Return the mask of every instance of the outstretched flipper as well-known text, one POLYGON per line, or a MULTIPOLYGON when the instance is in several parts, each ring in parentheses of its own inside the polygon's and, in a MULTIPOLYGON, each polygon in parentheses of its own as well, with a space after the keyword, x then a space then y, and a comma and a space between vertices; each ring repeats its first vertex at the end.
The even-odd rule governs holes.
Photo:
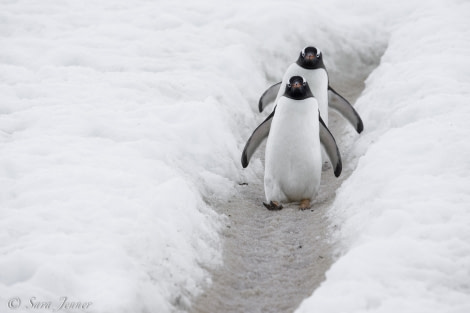
POLYGON ((334 173, 336 177, 340 176, 342 169, 342 165, 340 153, 335 140, 333 136, 323 121, 321 117, 319 117, 320 123, 320 139, 321 143, 325 149, 326 153, 327 154, 334 169, 334 173))
POLYGON ((259 100, 259 111, 262 112, 267 105, 271 102, 275 100, 279 91, 282 82, 280 82, 273 85, 266 90, 262 95, 259 100))
POLYGON ((241 161, 243 168, 247 167, 252 156, 262 141, 269 135, 272 119, 275 113, 275 107, 273 111, 258 127, 257 127, 248 140, 243 150, 242 155, 241 161))
POLYGON ((330 86, 328 86, 328 106, 336 110, 352 124, 355 128, 358 133, 361 133, 363 130, 363 123, 358 113, 346 99, 337 92, 330 86))

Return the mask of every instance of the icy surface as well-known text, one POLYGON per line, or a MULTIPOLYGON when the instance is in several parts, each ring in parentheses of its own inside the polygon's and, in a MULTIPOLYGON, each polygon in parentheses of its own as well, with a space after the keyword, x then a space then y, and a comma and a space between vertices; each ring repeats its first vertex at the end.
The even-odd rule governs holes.
POLYGON ((464 1, 398 1, 382 6, 373 1, 313 3, 306 1, 127 1, 3 0, 0 6, 0 311, 4 312, 10 298, 19 297, 25 310, 31 297, 57 305, 64 295, 75 301, 94 302, 87 312, 167 312, 187 309, 191 298, 200 293, 200 281, 210 280, 204 270, 221 264, 219 229, 223 224, 205 200, 231 198, 237 182, 256 179, 263 168, 260 159, 252 160, 248 170, 242 171, 239 158, 244 142, 261 118, 256 109, 260 92, 277 80, 302 47, 308 44, 321 46, 331 76, 340 75, 346 80, 355 77, 356 64, 372 64, 389 44, 381 64, 368 80, 367 89, 356 105, 366 124, 362 135, 343 134, 352 141, 341 149, 350 152, 349 169, 357 168, 341 188, 331 210, 331 222, 340 225, 341 257, 328 273, 326 282, 299 308, 299 312, 397 312, 469 312, 469 155, 468 56, 469 5, 464 1))

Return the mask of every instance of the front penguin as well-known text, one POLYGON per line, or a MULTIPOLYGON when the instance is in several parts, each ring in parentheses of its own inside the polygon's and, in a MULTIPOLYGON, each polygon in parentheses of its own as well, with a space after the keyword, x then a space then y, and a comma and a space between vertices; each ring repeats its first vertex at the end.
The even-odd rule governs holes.
POLYGON ((318 103, 311 91, 307 82, 301 76, 292 76, 285 87, 283 95, 279 98, 272 121, 265 152, 265 171, 264 184, 267 203, 263 203, 269 210, 277 210, 282 208, 281 203, 300 201, 300 209, 306 209, 310 207, 310 202, 316 195, 319 189, 322 167, 322 160, 320 140, 320 121, 318 103))

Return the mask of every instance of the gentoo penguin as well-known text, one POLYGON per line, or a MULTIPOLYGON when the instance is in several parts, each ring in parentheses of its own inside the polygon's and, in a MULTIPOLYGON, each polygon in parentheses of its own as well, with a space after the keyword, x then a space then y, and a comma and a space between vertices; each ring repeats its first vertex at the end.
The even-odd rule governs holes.
POLYGON ((299 76, 293 76, 287 82, 274 110, 262 124, 257 127, 247 142, 242 154, 242 167, 247 167, 251 157, 261 142, 268 136, 265 154, 265 171, 264 184, 267 203, 262 203, 270 210, 281 210, 283 202, 289 202, 300 201, 300 209, 304 210, 310 207, 310 202, 316 195, 319 189, 322 166, 321 143, 324 147, 333 167, 336 178, 340 175, 342 168, 341 158, 335 140, 320 116, 318 102, 313 95, 306 80, 299 76))
POLYGON ((259 101, 259 111, 262 112, 265 107, 272 101, 278 99, 284 92, 280 87, 285 85, 290 77, 297 75, 304 77, 310 86, 311 90, 318 102, 321 116, 327 126, 328 124, 328 107, 336 110, 352 124, 358 133, 361 133, 363 129, 363 123, 359 115, 349 102, 329 85, 328 74, 324 65, 322 52, 317 48, 309 46, 302 50, 296 62, 290 65, 285 74, 282 81, 270 87, 264 92, 259 101))

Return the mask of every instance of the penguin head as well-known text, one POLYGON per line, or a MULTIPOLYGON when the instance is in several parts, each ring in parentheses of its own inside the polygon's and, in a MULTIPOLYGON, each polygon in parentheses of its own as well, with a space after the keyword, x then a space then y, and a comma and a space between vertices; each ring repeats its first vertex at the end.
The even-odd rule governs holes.
POLYGON ((296 63, 300 66, 304 68, 309 69, 324 68, 324 67, 321 50, 312 46, 307 46, 301 51, 298 59, 296 63))
POLYGON ((288 97, 289 98, 297 100, 301 100, 309 97, 313 97, 313 95, 306 80, 303 77, 299 76, 294 76, 289 79, 289 81, 286 85, 284 96, 288 97))

